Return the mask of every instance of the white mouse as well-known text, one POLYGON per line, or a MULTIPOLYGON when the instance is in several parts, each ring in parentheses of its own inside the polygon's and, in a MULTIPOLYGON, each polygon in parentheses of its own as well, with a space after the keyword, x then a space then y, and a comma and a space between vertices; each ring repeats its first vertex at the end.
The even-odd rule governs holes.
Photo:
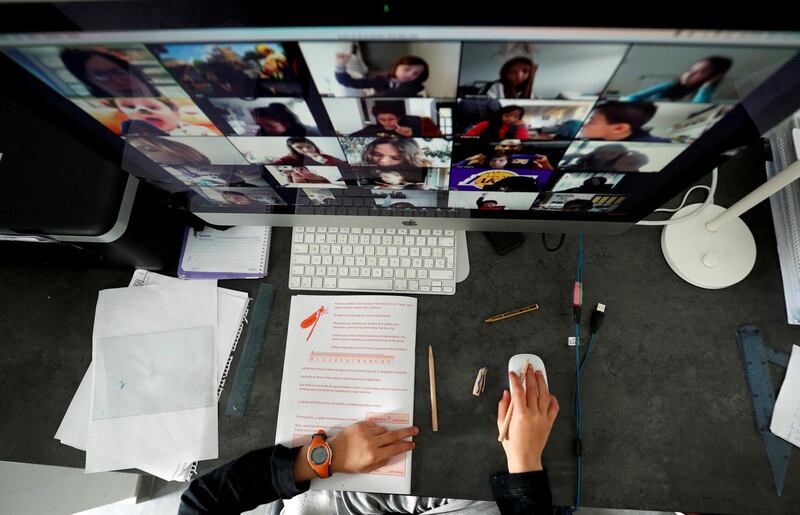
MULTIPOLYGON (((518 375, 521 373, 526 359, 529 363, 529 367, 533 367, 533 370, 541 370, 543 374, 546 385, 549 385, 544 364, 541 358, 533 354, 518 354, 510 357, 508 364, 508 372, 514 371, 518 375)), ((513 389, 509 386, 511 392, 513 393, 513 389)))

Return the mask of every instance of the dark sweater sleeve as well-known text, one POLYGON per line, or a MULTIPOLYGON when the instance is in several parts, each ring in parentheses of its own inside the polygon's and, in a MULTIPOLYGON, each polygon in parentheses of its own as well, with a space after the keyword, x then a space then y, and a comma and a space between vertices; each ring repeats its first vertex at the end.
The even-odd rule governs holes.
POLYGON ((361 89, 369 88, 380 89, 386 89, 389 85, 389 80, 381 76, 365 78, 354 78, 343 68, 339 68, 337 67, 334 74, 337 81, 342 85, 346 87, 361 89))
POLYGON ((502 515, 552 515, 552 498, 546 468, 540 471, 513 474, 503 473, 491 476, 491 482, 494 498, 502 515))
POLYGON ((274 447, 253 451, 192 481, 187 490, 182 495, 178 515, 221 514, 239 514, 275 500, 290 498, 309 489, 310 482, 295 483, 293 475, 294 460, 300 448, 289 449, 279 445, 274 447))

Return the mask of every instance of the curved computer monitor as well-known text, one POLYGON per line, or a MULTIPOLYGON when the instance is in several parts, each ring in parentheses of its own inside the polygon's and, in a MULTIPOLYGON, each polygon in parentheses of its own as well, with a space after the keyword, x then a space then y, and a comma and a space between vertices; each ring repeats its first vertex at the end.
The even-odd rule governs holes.
POLYGON ((209 223, 220 225, 348 225, 496 230, 616 232, 628 227, 715 166, 722 152, 759 137, 766 114, 787 116, 800 106, 798 79, 800 36, 789 33, 709 33, 696 31, 517 27, 362 27, 254 28, 26 33, 0 35, 3 75, 17 79, 36 102, 45 102, 113 148, 124 170, 184 196, 191 210, 209 223))

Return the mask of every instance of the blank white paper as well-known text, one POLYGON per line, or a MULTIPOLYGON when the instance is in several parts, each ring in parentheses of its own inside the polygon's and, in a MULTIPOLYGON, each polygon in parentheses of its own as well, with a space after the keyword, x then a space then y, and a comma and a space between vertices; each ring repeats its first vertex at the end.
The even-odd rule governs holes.
POLYGON ((772 433, 800 448, 800 347, 794 344, 785 377, 778 396, 776 402, 770 427, 772 433))
MULTIPOLYGON (((94 413, 97 382, 92 389, 87 446, 86 472, 95 472, 138 467, 142 465, 163 465, 218 457, 217 403, 212 402, 211 406, 115 418, 97 418, 94 413)), ((97 370, 103 341, 110 338, 159 333, 202 327, 213 327, 209 338, 212 343, 216 340, 217 318, 217 290, 215 281, 178 281, 132 288, 121 288, 100 291, 97 305, 93 336, 94 382, 98 379, 97 370)), ((212 372, 203 380, 212 390, 216 388, 215 362, 217 357, 213 354, 212 372)), ((163 395, 175 393, 167 391, 163 395)))

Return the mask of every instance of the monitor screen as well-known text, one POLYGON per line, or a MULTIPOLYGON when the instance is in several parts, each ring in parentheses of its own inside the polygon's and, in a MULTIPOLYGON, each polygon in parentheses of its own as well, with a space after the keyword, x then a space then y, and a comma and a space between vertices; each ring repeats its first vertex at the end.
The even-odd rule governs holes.
POLYGON ((0 49, 9 64, 47 85, 51 98, 76 120, 120 141, 123 167, 171 191, 184 191, 193 212, 419 216, 524 219, 632 220, 633 215, 681 175, 671 164, 716 125, 724 123, 731 109, 798 52, 800 39, 751 33, 722 38, 660 30, 534 29, 508 28, 363 28, 179 30, 96 33, 92 32, 0 35, 0 49))

